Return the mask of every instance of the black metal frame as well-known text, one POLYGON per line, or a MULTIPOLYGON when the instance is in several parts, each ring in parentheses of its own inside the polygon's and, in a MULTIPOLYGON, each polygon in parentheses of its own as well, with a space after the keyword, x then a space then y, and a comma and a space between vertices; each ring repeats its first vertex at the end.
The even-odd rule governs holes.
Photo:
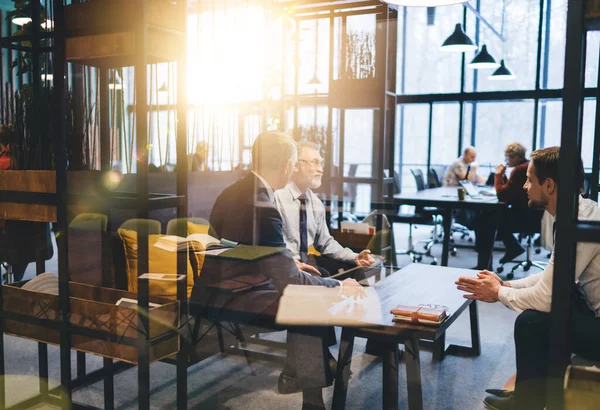
MULTIPOLYGON (((86 374, 84 353, 77 351, 77 379, 73 380, 71 376, 71 334, 84 334, 106 340, 111 339, 111 334, 75 327, 69 323, 70 310, 68 260, 68 222, 67 205, 75 197, 68 195, 65 123, 58 121, 56 132, 56 194, 23 193, 6 191, 0 192, 0 200, 21 203, 55 204, 57 208, 58 229, 62 234, 57 236, 58 260, 60 323, 36 320, 35 323, 60 330, 61 387, 48 391, 48 361, 47 344, 38 343, 38 353, 40 384, 40 394, 15 405, 14 408, 24 408, 44 402, 49 402, 64 408, 91 408, 72 401, 72 389, 95 382, 100 378, 104 379, 105 409, 114 409, 114 393, 113 374, 132 366, 121 362, 114 363, 112 359, 103 358, 103 368, 98 371, 86 374), (60 392, 59 398, 53 395, 60 392)), ((136 209, 138 218, 147 218, 149 210, 176 207, 178 216, 187 216, 187 157, 185 81, 186 59, 185 51, 181 51, 178 61, 177 127, 177 157, 180 165, 177 169, 177 195, 156 194, 148 192, 148 173, 147 152, 145 144, 147 104, 144 97, 137 105, 138 164, 137 189, 135 194, 115 193, 104 195, 101 201, 94 200, 93 208, 108 212, 112 208, 136 209)), ((34 95, 34 104, 39 104, 40 73, 39 54, 46 51, 54 51, 54 112, 57 118, 65 118, 66 62, 65 50, 66 38, 63 0, 53 0, 54 12, 54 33, 40 34, 40 13, 34 10, 32 14, 33 33, 32 38, 33 68, 32 83, 34 95), (54 38, 53 49, 39 47, 40 38, 54 38)), ((149 349, 152 344, 160 342, 164 337, 151 339, 147 333, 141 332, 135 340, 118 340, 122 343, 138 345, 138 400, 140 409, 149 409, 149 349)), ((108 97, 108 71, 100 68, 101 142, 101 172, 110 172, 108 97)), ((136 37, 138 56, 136 63, 136 79, 138 83, 138 95, 146 96, 147 29, 148 25, 146 20, 147 2, 143 2, 143 18, 136 28, 136 37)), ((180 350, 176 355, 177 375, 177 409, 187 409, 187 368, 188 348, 185 338, 180 338, 180 350)), ((138 319, 144 329, 148 329, 148 284, 146 280, 138 279, 138 319)), ((138 276, 148 271, 148 232, 144 226, 138 226, 139 259, 138 276)), ((0 311, 0 374, 5 375, 3 324, 5 319, 28 323, 32 318, 0 311)), ((177 280, 177 297, 180 302, 180 323, 184 323, 187 310, 186 281, 177 280)), ((21 50, 13 41, 20 40, 12 36, 0 40, 0 47, 12 50, 21 50)), ((177 271, 187 273, 186 253, 179 253, 177 260, 177 271)), ((0 409, 5 408, 5 378, 0 376, 0 409)), ((104 286, 108 286, 107 263, 103 249, 102 277, 104 286)), ((179 2, 180 13, 186 13, 184 2, 179 2)), ((46 270, 37 263, 38 274, 46 270)), ((2 305, 2 290, 0 286, 0 310, 2 305)), ((184 20, 181 30, 185 33, 186 25, 184 20)), ((38 3, 32 2, 34 8, 40 7, 38 3)), ((177 232, 182 236, 187 236, 187 232, 177 232)), ((165 337, 173 337, 174 333, 169 333, 165 337)), ((103 248, 106 242, 103 237, 103 248)))

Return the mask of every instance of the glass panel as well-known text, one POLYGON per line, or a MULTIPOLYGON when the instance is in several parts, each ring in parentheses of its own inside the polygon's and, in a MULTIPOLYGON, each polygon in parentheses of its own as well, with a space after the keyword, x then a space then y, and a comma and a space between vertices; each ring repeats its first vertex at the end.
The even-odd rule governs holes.
POLYGON ((596 87, 598 78, 598 67, 600 47, 600 33, 595 31, 587 32, 587 42, 585 78, 585 87, 596 87))
POLYGON ((371 198, 372 186, 369 184, 344 183, 344 203, 343 210, 346 212, 350 212, 355 215, 363 217, 370 213, 371 207, 371 198))
POLYGON ((344 176, 368 177, 372 177, 373 149, 373 110, 367 109, 361 110, 345 110, 345 116, 344 155, 344 176))
POLYGON ((353 79, 358 79, 373 78, 375 75, 375 38, 376 16, 373 14, 348 16, 346 30, 347 39, 346 44, 346 78, 353 79))
POLYGON ((586 99, 584 102, 582 132, 582 159, 584 167, 587 171, 591 171, 593 156, 594 137, 595 127, 596 101, 591 99, 586 99))
POLYGON ((406 16, 406 38, 403 42, 403 31, 399 25, 397 77, 397 92, 402 93, 402 85, 404 81, 406 94, 442 93, 460 92, 461 53, 449 53, 440 50, 440 46, 448 36, 452 34, 457 23, 462 22, 463 9, 461 5, 435 8, 435 25, 427 25, 427 9, 419 7, 408 7, 401 11, 399 20, 403 20, 402 13, 406 16), (406 49, 405 53, 401 52, 403 43, 405 43, 406 49))
POLYGON ((542 148, 560 145, 562 116, 562 100, 541 100, 539 107, 539 126, 537 147, 542 148))
POLYGON ((562 88, 564 80, 564 65, 566 37, 566 20, 567 0, 546 0, 545 9, 545 15, 542 38, 542 42, 543 46, 542 51, 541 70, 541 88, 562 88), (546 64, 546 52, 547 54, 548 64, 546 64), (550 19, 546 18, 550 12, 550 19), (551 5, 548 11, 548 4, 551 5), (548 45, 545 43, 548 38, 548 45))
POLYGON ((459 110, 459 103, 452 103, 448 104, 433 104, 432 133, 431 165, 449 165, 456 157, 458 142, 459 110))
POLYGON ((429 104, 411 104, 409 105, 404 105, 404 120, 402 126, 403 133, 402 152, 402 161, 401 188, 402 192, 416 191, 416 184, 410 170, 414 168, 422 167, 426 173, 428 142, 429 104))
POLYGON ((476 137, 477 161, 480 165, 478 173, 486 178, 490 170, 504 161, 504 149, 508 143, 518 142, 524 145, 529 153, 531 152, 533 129, 533 117, 534 101, 511 101, 509 102, 479 102, 476 107, 476 137))
MULTIPOLYGON (((537 57, 539 16, 539 0, 524 0, 508 2, 494 1, 481 1, 481 15, 494 26, 495 30, 504 37, 505 41, 501 40, 493 31, 484 24, 479 24, 479 45, 486 45, 489 53, 499 62, 503 58, 508 68, 516 75, 516 79, 507 81, 492 81, 487 78, 494 72, 488 69, 474 70, 467 67, 465 73, 465 90, 470 91, 521 90, 535 88, 536 64, 537 57), (475 71, 477 71, 477 82, 475 90, 473 85, 475 71)), ((475 28, 471 26, 467 31, 474 40, 475 28)), ((466 53, 467 63, 474 57, 475 53, 466 53)))

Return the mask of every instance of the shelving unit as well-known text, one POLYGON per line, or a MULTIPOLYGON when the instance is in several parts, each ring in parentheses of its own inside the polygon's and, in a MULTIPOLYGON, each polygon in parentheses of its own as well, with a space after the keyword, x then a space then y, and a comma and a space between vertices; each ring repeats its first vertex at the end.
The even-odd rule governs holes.
MULTIPOLYGON (((46 401, 65 408, 90 408, 71 401, 73 388, 104 378, 105 409, 114 409, 113 373, 131 366, 124 362, 138 365, 138 401, 140 409, 150 409, 150 363, 177 352, 177 409, 187 409, 187 345, 179 335, 178 326, 184 322, 187 309, 185 281, 177 281, 177 302, 164 301, 163 307, 170 312, 173 328, 160 331, 152 318, 160 312, 149 308, 148 281, 138 278, 138 293, 127 295, 138 299, 138 314, 126 315, 127 310, 114 306, 115 299, 128 293, 99 287, 87 287, 70 282, 68 266, 68 233, 69 209, 73 205, 105 214, 116 208, 135 210, 137 218, 148 219, 150 210, 176 207, 178 217, 187 217, 186 76, 186 1, 148 0, 133 0, 125 2, 114 0, 73 1, 53 0, 54 31, 42 35, 53 40, 53 46, 47 50, 40 50, 39 10, 32 10, 33 29, 32 44, 32 85, 35 91, 40 85, 39 51, 53 52, 54 86, 54 116, 65 119, 65 107, 67 62, 90 65, 98 68, 100 80, 100 129, 101 173, 110 172, 110 137, 108 103, 108 68, 134 65, 137 96, 136 104, 137 166, 136 193, 122 193, 99 190, 96 196, 71 194, 67 178, 66 131, 64 122, 58 121, 55 138, 55 191, 36 194, 2 191, 0 201, 40 204, 50 209, 51 216, 43 220, 57 222, 59 297, 37 295, 53 308, 48 317, 36 317, 38 310, 19 309, 1 312, 0 331, 39 339, 40 394, 17 405, 20 409, 46 401), (148 110, 147 92, 147 64, 177 61, 177 195, 155 194, 149 192, 148 181, 147 118, 148 110), (48 391, 48 360, 46 343, 60 344, 61 388, 55 391, 48 391), (105 341, 104 347, 116 341, 114 331, 120 323, 134 325, 137 337, 121 337, 122 349, 100 351, 91 346, 94 340, 105 341), (107 314, 107 328, 88 328, 73 323, 73 317, 80 316, 82 306, 97 314, 107 314), (85 351, 105 356, 103 369, 89 374, 85 372, 85 351), (71 373, 71 349, 78 350, 77 379, 73 380, 71 373), (33 324, 39 327, 38 332, 27 333, 33 324), (97 298, 106 302, 92 306, 97 298), (123 352, 128 352, 128 357, 121 357, 123 352), (115 363, 114 358, 125 361, 115 363)), ((138 277, 148 271, 148 230, 141 223, 138 227, 138 277)), ((0 306, 5 307, 3 296, 14 301, 14 295, 24 291, 13 285, 0 291, 0 306)), ((0 40, 1 47, 20 50, 23 37, 0 40)), ((177 257, 177 273, 187 273, 186 255, 182 253, 177 257)), ((4 378, 0 376, 0 408, 6 408, 4 378)), ((5 375, 3 338, 0 337, 0 373, 5 375)), ((108 279, 103 265, 103 285, 108 286, 108 279)), ((187 232, 177 232, 182 236, 187 236, 187 232)))

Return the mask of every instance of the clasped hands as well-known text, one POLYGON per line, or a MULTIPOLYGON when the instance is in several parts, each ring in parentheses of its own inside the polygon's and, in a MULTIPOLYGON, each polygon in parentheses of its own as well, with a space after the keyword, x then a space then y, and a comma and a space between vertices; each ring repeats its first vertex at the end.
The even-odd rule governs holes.
POLYGON ((463 298, 479 300, 490 303, 498 301, 498 294, 501 286, 505 285, 501 278, 494 273, 486 270, 477 273, 477 278, 469 277, 461 277, 454 283, 457 285, 457 289, 468 293, 463 298))

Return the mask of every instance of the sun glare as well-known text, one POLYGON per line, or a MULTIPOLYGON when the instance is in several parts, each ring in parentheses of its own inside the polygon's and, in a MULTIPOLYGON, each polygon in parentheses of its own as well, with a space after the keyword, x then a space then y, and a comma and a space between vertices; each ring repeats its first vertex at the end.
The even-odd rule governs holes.
POLYGON ((242 101, 261 100, 263 91, 263 78, 269 63, 268 58, 274 58, 276 53, 271 53, 267 50, 269 39, 265 38, 268 31, 264 10, 260 7, 237 8, 189 15, 188 24, 189 29, 188 46, 188 98, 190 103, 216 105, 242 101))

